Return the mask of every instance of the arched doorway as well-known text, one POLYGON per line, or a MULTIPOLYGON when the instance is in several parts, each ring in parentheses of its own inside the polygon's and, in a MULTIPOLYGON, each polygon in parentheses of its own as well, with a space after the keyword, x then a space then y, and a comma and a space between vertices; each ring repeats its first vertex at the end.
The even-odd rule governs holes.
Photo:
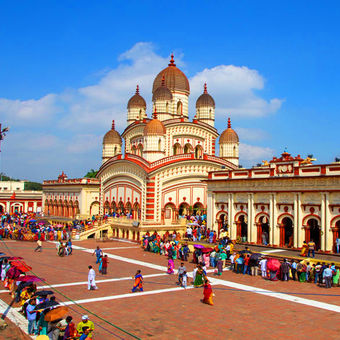
POLYGON ((198 159, 202 159, 203 157, 203 149, 201 145, 197 145, 195 148, 195 158, 198 159))
POLYGON ((111 205, 111 211, 114 213, 118 212, 117 211, 117 206, 114 200, 113 202, 112 200, 111 205))
POLYGON ((310 218, 307 222, 306 237, 306 241, 308 242, 313 240, 316 246, 316 250, 319 250, 321 246, 321 230, 317 219, 313 218, 310 218))
POLYGON ((336 242, 339 237, 340 239, 340 220, 339 220, 335 223, 334 227, 331 228, 333 233, 333 250, 335 253, 339 253, 340 251, 340 249, 337 249, 337 245, 336 242))
POLYGON ((0 214, 3 214, 4 212, 4 207, 1 203, 0 205, 0 214))
POLYGON ((123 214, 125 209, 124 208, 124 204, 121 200, 118 205, 120 215, 121 214, 123 214))
POLYGON ((262 233, 261 234, 261 242, 266 245, 270 243, 269 240, 270 240, 270 236, 269 221, 267 216, 261 216, 259 220, 259 222, 261 225, 261 229, 262 233))
POLYGON ((188 144, 185 144, 184 149, 184 154, 192 153, 193 152, 193 148, 191 144, 190 143, 186 143, 188 144))
POLYGON ((242 214, 243 215, 239 215, 237 222, 237 236, 241 237, 242 242, 247 242, 248 238, 248 230, 247 225, 246 216, 242 214))
POLYGON ((171 223, 175 222, 177 217, 176 214, 176 208, 174 204, 173 203, 169 203, 165 205, 164 210, 164 219, 165 223, 171 223))
POLYGON ((130 202, 128 201, 125 206, 125 213, 127 214, 131 214, 132 212, 132 206, 130 202))
POLYGON ((141 211, 140 209, 140 205, 136 202, 133 207, 133 219, 136 220, 140 220, 141 216, 140 215, 141 211))
POLYGON ((280 235, 280 246, 292 247, 294 243, 294 233, 293 222, 291 218, 289 217, 284 217, 282 220, 282 232, 280 235))
POLYGON ((99 202, 97 201, 94 202, 93 201, 90 207, 90 215, 93 216, 94 216, 99 214, 99 202))
POLYGON ((189 204, 185 202, 184 202, 180 204, 179 209, 179 216, 181 216, 188 215, 189 213, 189 204))
POLYGON ((182 153, 182 148, 180 144, 179 143, 175 143, 173 147, 173 155, 177 155, 182 153))
POLYGON ((110 212, 110 204, 107 200, 104 205, 104 214, 109 214, 110 212))
POLYGON ((196 202, 193 207, 193 215, 203 215, 204 211, 204 207, 202 203, 200 202, 196 202))

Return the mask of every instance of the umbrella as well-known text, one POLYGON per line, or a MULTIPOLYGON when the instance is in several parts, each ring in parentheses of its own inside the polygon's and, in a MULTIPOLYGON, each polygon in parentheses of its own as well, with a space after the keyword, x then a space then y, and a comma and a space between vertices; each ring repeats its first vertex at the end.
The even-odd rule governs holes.
POLYGON ((22 261, 21 262, 19 261, 14 261, 10 263, 12 264, 12 266, 16 267, 18 269, 23 272, 27 272, 33 269, 22 261))
POLYGON ((281 264, 279 260, 277 259, 269 258, 267 261, 267 269, 271 271, 275 271, 279 270, 279 269, 281 266, 281 264))
POLYGON ((45 321, 55 321, 55 320, 63 318, 66 314, 67 315, 69 308, 65 306, 61 306, 53 309, 47 313, 46 313, 45 317, 45 321))
POLYGON ((213 249, 208 247, 209 248, 204 248, 202 249, 202 253, 208 253, 213 251, 213 249))
POLYGON ((34 294, 37 296, 45 296, 53 294, 53 291, 43 290, 39 291, 34 294))
POLYGON ((194 226, 198 226, 200 225, 196 222, 192 223, 188 223, 188 225, 194 226))
POLYGON ((54 306, 59 305, 59 303, 55 301, 47 301, 43 302, 35 306, 34 311, 40 311, 54 306))
POLYGON ((199 244, 195 244, 194 247, 194 248, 199 249, 201 249, 206 248, 204 246, 199 244))
POLYGON ((6 256, 2 256, 1 258, 0 256, 0 260, 8 259, 10 261, 14 260, 23 259, 22 257, 16 257, 6 256))
POLYGON ((45 281, 45 280, 36 276, 32 275, 28 275, 24 276, 20 277, 19 276, 18 281, 25 282, 32 282, 45 281))
POLYGON ((245 254, 246 253, 251 254, 251 251, 247 250, 243 250, 238 252, 241 254, 245 254))

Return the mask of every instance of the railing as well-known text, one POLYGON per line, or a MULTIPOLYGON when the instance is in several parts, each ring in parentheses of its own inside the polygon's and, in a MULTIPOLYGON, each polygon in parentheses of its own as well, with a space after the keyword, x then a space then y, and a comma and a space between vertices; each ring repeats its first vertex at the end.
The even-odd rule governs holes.
POLYGON ((151 168, 167 163, 170 161, 174 160, 185 159, 192 159, 194 158, 194 154, 193 153, 189 153, 187 154, 183 154, 175 155, 164 158, 161 159, 154 162, 150 164, 151 168))

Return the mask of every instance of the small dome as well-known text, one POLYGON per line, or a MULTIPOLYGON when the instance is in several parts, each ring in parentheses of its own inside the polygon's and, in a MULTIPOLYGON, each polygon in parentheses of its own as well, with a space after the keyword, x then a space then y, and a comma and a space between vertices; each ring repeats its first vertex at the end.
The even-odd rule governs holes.
POLYGON ((132 96, 128 102, 127 108, 142 108, 146 109, 146 103, 144 99, 139 93, 139 87, 137 84, 136 92, 134 96, 132 96))
POLYGON ((181 70, 177 68, 174 62, 173 55, 171 55, 171 59, 169 64, 167 68, 163 69, 156 77, 153 83, 153 93, 161 86, 163 75, 165 78, 165 83, 166 87, 172 91, 178 91, 183 92, 189 95, 190 93, 190 87, 189 82, 185 74, 181 70))
POLYGON ((143 134, 145 135, 143 136, 158 135, 164 135, 166 132, 166 130, 163 124, 160 120, 157 119, 157 116, 155 112, 154 117, 154 118, 148 122, 144 128, 143 134))
POLYGON ((161 86, 156 89, 153 93, 152 101, 154 102, 158 100, 166 101, 168 100, 172 100, 173 98, 171 91, 166 87, 165 82, 165 78, 163 74, 162 82, 161 86))
POLYGON ((210 94, 208 94, 207 89, 207 87, 205 83, 204 86, 204 93, 197 99, 196 104, 196 108, 205 107, 211 107, 215 108, 215 104, 214 100, 210 94))
POLYGON ((115 129, 115 124, 113 119, 112 124, 112 129, 107 132, 104 136, 103 140, 103 144, 122 144, 122 139, 120 135, 115 129))
POLYGON ((219 144, 230 143, 237 143, 239 142, 239 138, 237 134, 231 127, 231 122, 229 117, 228 119, 228 128, 222 132, 221 136, 220 134, 219 144))

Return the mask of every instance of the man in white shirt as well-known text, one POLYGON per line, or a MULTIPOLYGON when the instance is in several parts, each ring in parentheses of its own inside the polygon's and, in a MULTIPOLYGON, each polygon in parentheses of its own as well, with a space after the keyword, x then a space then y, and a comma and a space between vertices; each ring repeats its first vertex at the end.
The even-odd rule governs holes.
POLYGON ((188 226, 186 231, 187 233, 187 237, 190 241, 192 238, 192 230, 190 226, 188 226))
POLYGON ((88 277, 88 290, 95 290, 99 288, 96 285, 95 279, 96 275, 96 274, 93 268, 91 267, 93 266, 88 266, 89 270, 88 277))
POLYGON ((261 269, 262 277, 265 278, 267 277, 267 260, 266 258, 262 258, 259 263, 261 269))

